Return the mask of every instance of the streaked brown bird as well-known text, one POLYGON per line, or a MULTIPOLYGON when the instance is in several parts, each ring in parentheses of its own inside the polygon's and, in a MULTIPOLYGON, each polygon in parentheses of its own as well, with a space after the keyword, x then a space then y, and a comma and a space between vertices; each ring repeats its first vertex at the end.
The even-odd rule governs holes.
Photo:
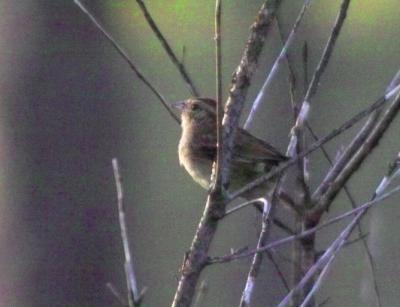
MULTIPOLYGON (((197 183, 199 183, 203 188, 208 189, 210 185, 210 180, 212 169, 212 165, 217 153, 216 116, 216 104, 215 100, 208 98, 191 98, 184 101, 174 103, 173 106, 181 111, 181 122, 182 132, 178 148, 179 159, 180 163, 197 183)), ((288 159, 272 146, 254 136, 242 129, 238 128, 234 147, 234 151, 231 163, 231 174, 229 190, 236 190, 260 176, 270 171, 272 167, 288 159)), ((271 186, 271 181, 266 183, 244 195, 248 199, 265 196, 271 186)))

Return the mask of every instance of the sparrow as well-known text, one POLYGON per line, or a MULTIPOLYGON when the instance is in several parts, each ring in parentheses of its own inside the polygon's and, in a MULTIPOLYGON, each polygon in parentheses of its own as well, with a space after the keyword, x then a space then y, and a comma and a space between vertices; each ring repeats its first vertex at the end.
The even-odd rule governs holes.
MULTIPOLYGON (((189 98, 189 99, 172 104, 172 106, 180 111, 182 131, 178 149, 179 162, 193 179, 205 189, 209 189, 213 163, 216 159, 217 149, 216 114, 216 101, 210 98, 189 98)), ((272 146, 264 141, 252 135, 242 128, 238 128, 237 134, 235 140, 231 165, 230 183, 228 191, 238 189, 262 175, 268 173, 274 166, 289 159, 272 146)), ((259 197, 265 197, 271 187, 272 179, 243 195, 246 199, 251 199, 259 197)))

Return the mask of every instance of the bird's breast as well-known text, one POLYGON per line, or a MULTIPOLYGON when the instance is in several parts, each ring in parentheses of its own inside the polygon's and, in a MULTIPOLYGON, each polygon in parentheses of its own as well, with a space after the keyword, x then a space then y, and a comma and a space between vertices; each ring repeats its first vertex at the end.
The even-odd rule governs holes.
POLYGON ((212 161, 203 157, 201 157, 196 149, 183 137, 182 137, 179 143, 178 150, 179 162, 186 170, 193 179, 204 188, 207 189, 209 188, 211 172, 212 168, 212 161))

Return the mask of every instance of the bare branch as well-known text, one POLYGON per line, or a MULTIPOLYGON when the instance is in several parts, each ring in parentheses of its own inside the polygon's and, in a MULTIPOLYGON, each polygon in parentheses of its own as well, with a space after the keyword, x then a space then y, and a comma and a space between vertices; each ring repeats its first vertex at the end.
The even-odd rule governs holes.
MULTIPOLYGON (((267 0, 261 8, 255 21, 252 26, 250 36, 243 55, 240 64, 236 70, 232 81, 229 98, 226 105, 226 112, 222 122, 223 128, 223 141, 222 145, 223 157, 222 163, 218 167, 222 169, 216 172, 221 175, 221 180, 216 180, 221 183, 223 189, 229 181, 230 163, 234 141, 235 133, 239 123, 239 119, 247 91, 256 68, 258 59, 268 32, 269 27, 281 0, 267 0)), ((185 307, 191 304, 200 274, 208 260, 208 251, 217 229, 219 219, 225 214, 225 208, 227 203, 221 188, 215 185, 208 197, 205 209, 191 246, 183 265, 182 272, 172 305, 174 307, 185 307)))
POLYGON ((125 212, 123 198, 124 197, 123 190, 119 168, 117 159, 113 157, 112 163, 114 174, 117 193, 117 200, 118 206, 119 220, 121 232, 121 236, 124 250, 125 260, 125 273, 127 281, 128 295, 128 301, 130 307, 139 307, 143 298, 143 292, 139 294, 136 277, 133 265, 132 256, 129 244, 127 226, 126 227, 125 212))
POLYGON ((289 284, 286 279, 283 272, 282 271, 274 257, 272 252, 270 251, 268 251, 266 252, 267 256, 273 265, 278 275, 278 276, 282 283, 284 287, 287 291, 290 291, 289 284))
POLYGON ((161 32, 154 20, 150 14, 146 6, 142 0, 136 0, 136 1, 140 8, 146 20, 167 54, 172 62, 177 68, 188 88, 194 96, 199 96, 199 92, 198 92, 187 71, 184 65, 178 59, 168 42, 164 36, 161 32))
POLYGON ((206 280, 203 280, 200 284, 199 290, 195 301, 194 303, 194 307, 201 307, 205 296, 208 290, 208 284, 206 280))
POLYGON ((389 164, 388 171, 378 186, 375 192, 374 193, 373 198, 380 195, 391 183, 395 178, 400 177, 400 151, 394 160, 394 161, 389 164))
POLYGON ((369 201, 358 207, 338 216, 328 220, 316 226, 296 235, 289 236, 285 238, 272 242, 258 249, 250 250, 240 254, 221 256, 223 257, 216 257, 208 259, 208 264, 229 262, 231 261, 252 256, 253 254, 269 250, 296 240, 304 238, 311 235, 324 228, 332 224, 340 221, 359 212, 360 211, 371 207, 394 195, 395 194, 400 192, 400 185, 399 187, 394 188, 388 192, 381 195, 373 200, 369 201))
MULTIPOLYGON (((266 198, 257 198, 240 204, 226 211, 223 217, 224 218, 229 215, 249 206, 254 204, 261 203, 263 208, 266 202, 266 198)), ((273 217, 272 220, 275 225, 282 230, 289 234, 294 234, 294 231, 282 221, 275 217, 273 217)), ((262 210, 257 206, 255 206, 257 210, 262 210)))
POLYGON ((113 296, 117 299, 121 306, 128 306, 128 304, 125 299, 124 299, 122 295, 116 288, 113 284, 108 282, 106 285, 107 289, 109 289, 109 290, 113 296))
POLYGON ((377 121, 382 110, 377 110, 371 114, 367 121, 362 128, 357 134, 352 141, 347 147, 345 151, 341 154, 340 158, 336 161, 314 193, 312 197, 315 204, 322 196, 329 188, 332 183, 339 175, 343 169, 354 155, 359 149, 370 134, 373 129, 376 125, 377 121))
POLYGON ((178 123, 180 122, 179 118, 174 114, 165 98, 163 96, 151 83, 144 75, 133 61, 128 55, 126 51, 121 47, 96 19, 92 13, 90 13, 88 9, 78 0, 74 0, 75 4, 80 8, 82 12, 86 14, 92 22, 101 32, 112 45, 115 49, 122 57, 128 64, 129 66, 140 80, 151 90, 160 101, 164 107, 174 120, 178 123))
MULTIPOLYGON (((242 307, 249 307, 253 295, 256 282, 260 269, 263 255, 260 253, 255 253, 253 259, 246 282, 241 298, 239 306, 242 307)), ((270 204, 267 200, 264 205, 262 220, 262 228, 258 240, 257 247, 264 246, 269 236, 270 224, 268 221, 275 205, 272 202, 277 200, 274 196, 273 198, 270 204)), ((276 192, 276 185, 275 190, 274 195, 276 192)))
POLYGON ((256 203, 261 203, 264 207, 267 203, 267 200, 264 198, 258 198, 256 199, 250 200, 238 205, 237 206, 226 211, 225 215, 223 216, 225 217, 241 209, 250 205, 254 205, 256 203))
MULTIPOLYGON (((307 167, 306 158, 302 158, 304 159, 299 159, 297 165, 298 169, 298 173, 296 179, 304 194, 301 201, 305 201, 308 202, 310 198, 310 193, 307 181, 307 177, 309 179, 307 167)), ((291 102, 292 110, 295 121, 298 115, 298 110, 295 99, 295 82, 296 78, 295 77, 295 73, 290 60, 288 52, 285 55, 285 59, 287 64, 288 70, 288 75, 289 87, 291 102)), ((283 42, 283 36, 281 28, 279 23, 279 19, 277 17, 276 22, 281 41, 283 42)), ((304 144, 306 142, 301 142, 301 146, 297 147, 296 153, 303 151, 305 147, 304 144)), ((307 71, 307 57, 304 57, 304 59, 305 75, 307 71)), ((304 51, 302 55, 306 54, 304 51)))
POLYGON ((307 120, 309 106, 311 99, 315 94, 319 85, 322 76, 328 64, 334 49, 336 41, 339 35, 345 20, 350 2, 350 0, 343 0, 340 9, 330 36, 324 50, 319 63, 316 69, 312 78, 303 102, 301 105, 300 110, 304 110, 304 114, 300 111, 297 121, 291 132, 290 148, 294 149, 296 146, 298 138, 298 131, 302 129, 304 124, 305 120, 307 120))
POLYGON ((316 279, 314 284, 312 288, 308 294, 307 295, 300 307, 307 307, 309 302, 313 299, 314 295, 320 287, 322 284, 323 279, 327 273, 329 268, 333 261, 336 255, 332 255, 326 264, 323 268, 317 279, 316 279))
POLYGON ((323 54, 316 70, 312 78, 306 94, 304 100, 309 102, 316 92, 320 82, 320 80, 328 64, 334 49, 336 41, 339 36, 341 30, 345 20, 350 3, 350 0, 343 0, 340 9, 330 36, 323 52, 323 54))
POLYGON ((221 0, 216 0, 215 17, 215 40, 216 62, 216 88, 217 110, 216 114, 217 140, 217 156, 215 165, 215 175, 213 176, 215 179, 215 187, 222 187, 222 177, 220 173, 221 169, 222 159, 223 140, 222 135, 222 118, 223 114, 222 97, 222 62, 221 39, 221 0))

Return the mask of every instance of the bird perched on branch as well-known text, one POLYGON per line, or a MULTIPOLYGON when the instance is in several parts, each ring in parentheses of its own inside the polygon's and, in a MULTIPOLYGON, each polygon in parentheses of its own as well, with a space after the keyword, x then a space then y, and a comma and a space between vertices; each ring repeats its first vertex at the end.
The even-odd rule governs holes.
MULTIPOLYGON (((191 98, 184 101, 174 103, 172 106, 180 110, 182 132, 178 148, 179 159, 180 163, 197 183, 207 190, 210 186, 210 180, 213 162, 216 158, 217 150, 216 113, 216 101, 209 98, 191 98)), ((288 159, 272 146, 265 142, 257 138, 241 128, 238 128, 234 146, 233 156, 231 163, 231 173, 229 190, 235 190, 241 187, 262 175, 270 171, 272 167, 288 159)), ((250 199, 258 197, 264 197, 271 186, 271 181, 267 182, 244 195, 245 198, 250 199)))

